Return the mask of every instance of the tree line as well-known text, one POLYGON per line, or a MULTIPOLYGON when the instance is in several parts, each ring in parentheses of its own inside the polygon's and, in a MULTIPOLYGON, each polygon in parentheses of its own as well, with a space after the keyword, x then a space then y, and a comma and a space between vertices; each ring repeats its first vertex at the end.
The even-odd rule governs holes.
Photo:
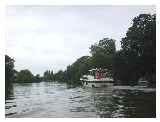
POLYGON ((147 80, 151 86, 156 86, 156 14, 150 15, 152 14, 141 14, 133 19, 131 27, 129 27, 124 38, 121 39, 121 49, 116 51, 115 40, 110 38, 105 38, 90 46, 90 50, 91 56, 83 56, 78 59, 72 64, 68 66, 64 71, 61 70, 55 73, 51 70, 44 71, 43 77, 37 74, 35 77, 29 70, 22 70, 18 72, 14 69, 14 59, 13 59, 6 55, 5 58, 5 65, 6 73, 5 78, 6 82, 30 82, 51 81, 55 81, 64 82, 72 84, 80 84, 79 80, 81 76, 88 73, 88 70, 94 68, 106 68, 109 70, 109 74, 114 78, 116 84, 127 85, 136 84, 140 78, 147 80))

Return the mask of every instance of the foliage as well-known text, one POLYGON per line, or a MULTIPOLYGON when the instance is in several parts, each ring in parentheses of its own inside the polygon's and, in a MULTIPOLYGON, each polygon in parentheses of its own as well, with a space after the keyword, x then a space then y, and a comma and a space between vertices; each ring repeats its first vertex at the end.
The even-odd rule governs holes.
POLYGON ((77 59, 77 61, 72 64, 70 68, 70 70, 68 67, 67 73, 70 73, 71 75, 71 77, 69 79, 72 81, 79 81, 80 77, 85 74, 87 73, 91 66, 90 63, 90 57, 88 56, 82 56, 81 58, 77 59))
POLYGON ((32 73, 30 73, 32 72, 27 69, 23 69, 25 70, 20 70, 22 71, 18 72, 16 80, 16 82, 26 82, 24 83, 32 82, 34 77, 32 73))
POLYGON ((14 59, 13 59, 7 55, 5 55, 5 79, 6 83, 12 82, 12 81, 14 77, 14 70, 15 72, 14 67, 14 59))
POLYGON ((48 70, 44 72, 43 77, 44 80, 50 81, 54 80, 54 78, 53 69, 52 71, 48 70))
POLYGON ((33 75, 32 82, 41 82, 42 80, 42 76, 41 78, 39 74, 36 74, 34 77, 33 75))
POLYGON ((90 47, 91 51, 90 51, 92 55, 92 66, 94 66, 96 68, 106 68, 110 70, 112 73, 113 61, 113 57, 116 51, 115 44, 115 40, 107 38, 105 38, 101 40, 97 43, 96 43, 90 47))
POLYGON ((127 66, 127 62, 126 58, 124 54, 124 51, 122 50, 120 50, 116 52, 113 59, 113 76, 115 80, 116 81, 120 80, 124 82, 120 83, 124 85, 128 83, 129 79, 129 70, 127 66))
POLYGON ((5 55, 5 100, 8 96, 7 92, 8 94, 9 92, 12 87, 12 82, 13 84, 15 70, 14 69, 14 59, 13 59, 7 55, 5 55))
POLYGON ((55 79, 53 80, 57 81, 62 82, 67 82, 67 80, 66 73, 64 71, 60 70, 54 75, 55 79))
POLYGON ((55 74, 55 80, 63 82, 78 84, 81 82, 79 80, 81 76, 87 73, 91 65, 90 64, 90 57, 88 56, 84 56, 76 60, 71 66, 67 66, 67 69, 65 71, 61 71, 61 70, 55 74))
POLYGON ((94 45, 91 45, 90 49, 92 50, 90 51, 92 55, 93 56, 97 54, 98 53, 102 53, 106 55, 107 55, 115 53, 115 40, 107 38, 105 38, 101 40, 97 43, 99 44, 95 43, 94 45))
POLYGON ((148 78, 146 77, 151 76, 156 73, 156 15, 144 14, 140 14, 140 15, 134 18, 132 26, 129 28, 126 34, 126 37, 122 38, 121 44, 122 46, 122 51, 116 53, 116 58, 114 59, 116 67, 115 65, 115 75, 120 75, 117 77, 121 76, 120 80, 123 80, 123 77, 128 80, 131 80, 138 81, 139 78, 144 76, 151 82, 155 82, 148 78), (123 55, 121 57, 120 55, 123 51, 123 55), (119 64, 119 66, 116 65, 119 64), (125 70, 123 68, 124 66, 125 70))

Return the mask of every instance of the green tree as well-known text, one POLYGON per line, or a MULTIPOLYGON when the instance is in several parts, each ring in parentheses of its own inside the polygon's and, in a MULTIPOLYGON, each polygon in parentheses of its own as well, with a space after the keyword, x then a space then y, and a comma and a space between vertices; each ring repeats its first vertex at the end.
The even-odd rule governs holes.
POLYGON ((35 74, 37 75, 33 76, 32 82, 41 82, 42 80, 42 79, 39 74, 35 74))
POLYGON ((14 65, 14 59, 13 59, 7 55, 5 55, 5 99, 7 99, 9 95, 11 95, 13 91, 13 85, 12 84, 14 80, 14 72, 15 74, 14 65))
POLYGON ((128 64, 127 65, 129 68, 130 72, 132 72, 132 74, 130 78, 137 80, 139 78, 143 76, 145 76, 150 82, 155 83, 155 80, 149 76, 155 76, 156 72, 156 15, 144 14, 140 14, 140 15, 136 17, 133 19, 133 23, 131 27, 128 30, 125 38, 122 38, 121 45, 126 57, 127 57, 128 64))
POLYGON ((70 80, 73 81, 79 82, 80 77, 85 74, 87 73, 91 66, 90 63, 90 57, 88 56, 82 56, 82 57, 78 59, 71 65, 71 70, 70 68, 71 73, 71 77, 70 80))
POLYGON ((49 80, 49 71, 48 70, 44 72, 43 76, 44 80, 49 80))
POLYGON ((68 68, 64 71, 61 70, 54 74, 54 79, 57 81, 62 82, 66 82, 72 84, 80 84, 80 77, 83 75, 87 73, 91 66, 90 63, 90 57, 88 56, 82 56, 82 57, 76 60, 72 65, 66 67, 68 68))
POLYGON ((53 69, 50 74, 51 75, 50 79, 53 80, 54 80, 54 76, 53 69))
POLYGON ((53 70, 49 71, 51 70, 46 70, 48 71, 45 71, 43 75, 43 79, 47 81, 54 81, 55 80, 54 77, 53 70))
POLYGON ((18 73, 16 82, 23 82, 21 83, 25 82, 23 83, 32 82, 33 82, 34 77, 32 73, 30 73, 32 72, 27 69, 23 70, 22 70, 18 73))
POLYGON ((14 71, 14 59, 11 58, 7 55, 5 55, 5 78, 6 84, 13 81, 15 69, 14 71))
POLYGON ((112 73, 112 69, 113 63, 112 65, 113 59, 113 57, 116 51, 115 44, 115 40, 107 38, 105 38, 99 41, 100 42, 93 44, 95 45, 91 45, 90 50, 91 50, 90 53, 92 54, 91 63, 94 67, 99 68, 108 68, 112 73))
POLYGON ((127 59, 123 50, 120 50, 116 52, 113 59, 113 77, 115 81, 115 84, 122 85, 129 85, 130 76, 132 73, 133 72, 129 72, 128 60, 127 59))
POLYGON ((61 70, 59 70, 55 75, 55 81, 63 82, 67 82, 67 80, 65 76, 65 72, 64 72, 61 70))

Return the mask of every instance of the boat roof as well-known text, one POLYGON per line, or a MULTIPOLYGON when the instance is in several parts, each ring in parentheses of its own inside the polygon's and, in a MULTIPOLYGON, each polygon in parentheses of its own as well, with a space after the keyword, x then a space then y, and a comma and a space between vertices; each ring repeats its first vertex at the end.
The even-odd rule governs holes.
POLYGON ((92 71, 103 70, 107 71, 108 69, 96 68, 88 70, 91 72, 92 71))

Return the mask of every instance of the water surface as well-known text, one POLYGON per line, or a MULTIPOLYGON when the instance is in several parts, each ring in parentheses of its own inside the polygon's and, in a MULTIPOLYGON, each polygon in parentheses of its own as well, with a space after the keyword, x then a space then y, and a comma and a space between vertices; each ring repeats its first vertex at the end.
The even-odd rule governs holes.
POLYGON ((6 117, 76 117, 80 118, 93 117, 122 117, 156 117, 156 94, 155 89, 144 88, 140 88, 125 86, 116 86, 112 89, 102 88, 92 88, 74 87, 70 87, 65 84, 58 83, 52 82, 43 82, 39 83, 33 83, 15 84, 10 88, 10 92, 7 92, 5 104, 5 111, 6 117))

